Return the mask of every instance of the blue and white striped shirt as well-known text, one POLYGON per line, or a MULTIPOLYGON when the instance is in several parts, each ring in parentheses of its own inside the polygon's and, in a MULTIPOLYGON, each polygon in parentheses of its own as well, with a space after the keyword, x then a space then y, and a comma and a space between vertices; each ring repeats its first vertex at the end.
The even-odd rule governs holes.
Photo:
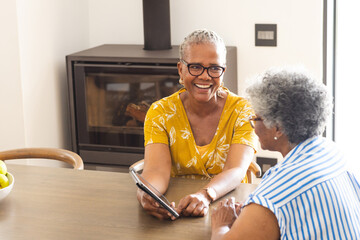
POLYGON ((303 142, 298 145, 287 154, 283 162, 278 164, 266 172, 260 185, 249 197, 245 202, 245 206, 251 203, 255 203, 263 206, 271 210, 277 218, 280 230, 281 239, 360 239, 360 185, 353 175, 346 170, 344 157, 333 142, 321 137, 314 137, 303 142))

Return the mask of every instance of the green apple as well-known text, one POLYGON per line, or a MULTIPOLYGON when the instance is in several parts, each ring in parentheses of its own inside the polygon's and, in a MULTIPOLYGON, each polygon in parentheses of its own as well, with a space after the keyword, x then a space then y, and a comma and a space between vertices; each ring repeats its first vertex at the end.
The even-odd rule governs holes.
POLYGON ((7 168, 5 163, 1 160, 0 161, 0 174, 6 174, 7 172, 7 168))
POLYGON ((6 175, 4 174, 0 174, 0 188, 4 188, 8 186, 9 186, 9 181, 6 175))

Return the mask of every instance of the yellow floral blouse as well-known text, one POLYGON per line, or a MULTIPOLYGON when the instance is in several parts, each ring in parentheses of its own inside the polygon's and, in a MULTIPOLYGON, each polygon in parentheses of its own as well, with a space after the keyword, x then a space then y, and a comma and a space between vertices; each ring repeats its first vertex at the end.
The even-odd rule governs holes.
POLYGON ((246 100, 232 93, 227 90, 228 94, 226 101, 219 123, 217 130, 210 144, 205 146, 197 146, 183 105, 179 95, 182 92, 186 91, 186 89, 182 89, 171 95, 153 103, 147 113, 144 126, 145 142, 145 146, 154 143, 163 143, 169 145, 171 154, 172 162, 171 176, 191 175, 193 177, 198 175, 210 178, 214 175, 221 172, 225 164, 230 145, 236 143, 244 144, 256 149, 257 138, 248 120, 253 112, 246 100))

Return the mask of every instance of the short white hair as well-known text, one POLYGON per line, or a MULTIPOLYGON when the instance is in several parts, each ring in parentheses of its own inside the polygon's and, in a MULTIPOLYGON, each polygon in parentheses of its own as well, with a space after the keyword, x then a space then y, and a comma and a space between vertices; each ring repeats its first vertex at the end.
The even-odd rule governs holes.
POLYGON ((188 35, 181 44, 179 48, 179 53, 180 59, 184 59, 184 57, 186 54, 186 49, 190 46, 194 44, 210 43, 216 45, 220 51, 221 55, 222 58, 223 56, 224 65, 226 62, 226 53, 227 53, 225 44, 223 40, 218 34, 213 31, 205 29, 198 29, 200 30, 196 30, 188 35))

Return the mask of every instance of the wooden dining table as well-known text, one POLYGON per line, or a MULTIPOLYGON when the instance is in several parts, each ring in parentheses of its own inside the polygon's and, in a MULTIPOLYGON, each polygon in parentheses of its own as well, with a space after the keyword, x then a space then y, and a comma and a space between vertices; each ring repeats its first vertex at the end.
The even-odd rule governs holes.
MULTIPOLYGON (((205 239, 211 239, 211 210, 219 201, 213 203, 208 214, 204 217, 182 217, 174 221, 168 220, 159 220, 147 214, 141 207, 136 198, 136 186, 128 173, 111 172, 87 170, 76 170, 65 168, 45 167, 24 165, 8 164, 8 171, 13 174, 15 181, 13 189, 7 197, 0 202, 0 240, 27 239, 116 239, 205 239)), ((198 190, 206 184, 206 180, 198 180, 178 178, 172 178, 166 197, 177 204, 182 197, 198 190)), ((242 184, 224 197, 234 196, 237 201, 243 201, 257 186, 253 184, 242 184)))

